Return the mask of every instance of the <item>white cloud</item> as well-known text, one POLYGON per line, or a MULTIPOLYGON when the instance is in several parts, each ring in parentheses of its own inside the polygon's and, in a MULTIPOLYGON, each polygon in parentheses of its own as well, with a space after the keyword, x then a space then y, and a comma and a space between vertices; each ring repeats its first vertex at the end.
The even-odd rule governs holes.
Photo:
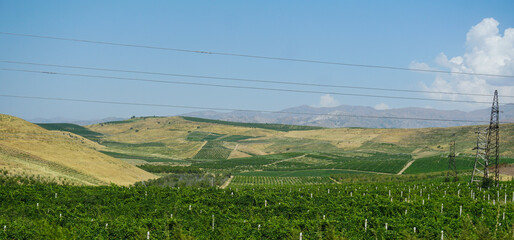
MULTIPOLYGON (((469 30, 466 37, 466 50, 462 56, 456 56, 449 58, 443 53, 440 53, 435 60, 436 64, 453 72, 460 72, 502 75, 514 75, 514 28, 507 28, 504 32, 502 36, 498 28, 499 22, 492 18, 486 18, 469 30)), ((453 75, 439 75, 430 85, 421 84, 423 89, 430 91, 452 92, 475 93, 492 95, 495 89, 499 91, 501 103, 512 102, 512 98, 501 98, 501 95, 514 95, 514 81, 507 78, 473 75, 451 74, 453 75)), ((492 97, 469 96, 460 96, 444 94, 428 94, 432 97, 440 99, 466 100, 486 102, 492 101, 492 97)), ((483 107, 486 105, 467 105, 472 108, 483 107)), ((419 66, 423 67, 422 63, 415 63, 419 66)))
POLYGON ((377 110, 386 110, 391 108, 387 105, 388 104, 383 103, 381 103, 376 105, 373 107, 377 110))
POLYGON ((326 94, 320 97, 319 107, 335 107, 339 105, 339 102, 335 99, 329 94, 326 94))

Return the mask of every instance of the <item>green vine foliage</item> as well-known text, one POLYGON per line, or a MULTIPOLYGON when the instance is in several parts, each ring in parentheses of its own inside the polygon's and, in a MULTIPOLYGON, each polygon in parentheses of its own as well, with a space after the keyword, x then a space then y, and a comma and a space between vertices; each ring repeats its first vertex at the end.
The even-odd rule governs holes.
POLYGON ((304 239, 441 239, 441 230, 445 239, 512 239, 514 219, 513 183, 503 183, 497 188, 487 188, 462 182, 413 182, 409 183, 393 182, 328 184, 312 185, 240 186, 221 189, 214 187, 181 187, 139 186, 123 187, 114 185, 97 187, 59 185, 3 179, 0 188, 0 239, 145 239, 149 231, 151 239, 298 239, 301 232, 304 239))

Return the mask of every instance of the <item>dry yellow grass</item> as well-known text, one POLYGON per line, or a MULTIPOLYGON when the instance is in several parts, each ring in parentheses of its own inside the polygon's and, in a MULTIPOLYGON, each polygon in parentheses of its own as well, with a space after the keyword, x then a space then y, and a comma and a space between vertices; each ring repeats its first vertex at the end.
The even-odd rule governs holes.
MULTIPOLYGON (((367 129, 355 128, 321 129, 317 130, 284 132, 271 130, 201 122, 188 121, 180 117, 169 117, 165 118, 157 118, 135 119, 134 121, 121 124, 99 124, 87 126, 91 130, 105 134, 104 140, 125 143, 153 143, 158 142, 166 144, 165 157, 183 159, 192 158, 201 149, 203 142, 197 141, 188 141, 187 136, 192 132, 198 131, 229 135, 242 135, 255 137, 239 142, 238 149, 228 157, 232 158, 246 155, 245 153, 253 155, 262 155, 271 154, 282 150, 279 145, 284 142, 303 142, 298 140, 321 141, 335 146, 343 151, 376 151, 412 154, 414 158, 426 157, 448 151, 449 142, 456 136, 458 143, 457 153, 473 154, 472 148, 475 143, 474 126, 445 128, 403 129, 367 129)), ((514 132, 514 124, 502 125, 502 133, 501 137, 503 153, 510 156, 514 152, 513 148, 514 137, 506 133, 514 132)), ((235 143, 224 143, 224 146, 230 149, 234 149, 235 143)), ((114 150, 120 152, 129 150, 120 148, 114 150)), ((151 153, 143 151, 137 152, 146 155, 151 153)), ((314 147, 307 151, 317 151, 314 147)), ((158 154, 155 149, 151 154, 158 154)))
POLYGON ((384 129, 360 129, 340 128, 338 129, 327 129, 304 131, 293 131, 285 133, 284 136, 294 138, 308 139, 317 140, 328 141, 340 148, 347 150, 355 149, 363 145, 365 142, 370 141, 384 133, 384 129))
POLYGON ((102 147, 79 136, 69 133, 65 133, 58 131, 48 131, 38 126, 18 118, 6 115, 0 115, 0 132, 5 136, 10 136, 0 140, 3 151, 0 157, 0 162, 3 166, 20 171, 20 169, 26 169, 27 173, 45 176, 58 177, 69 179, 73 182, 81 184, 107 184, 112 183, 120 185, 128 185, 138 181, 154 178, 156 176, 122 161, 108 156, 98 152, 97 150, 102 147), (77 180, 85 177, 83 176, 88 176, 91 180, 77 180))

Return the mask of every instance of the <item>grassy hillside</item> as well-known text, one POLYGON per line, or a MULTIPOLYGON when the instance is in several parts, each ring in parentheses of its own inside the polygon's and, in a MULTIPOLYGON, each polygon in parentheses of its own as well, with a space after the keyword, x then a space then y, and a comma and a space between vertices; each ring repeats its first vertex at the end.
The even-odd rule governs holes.
MULTIPOLYGON (((122 158, 134 164, 145 164, 190 165, 216 171, 228 171, 233 173, 263 171, 281 171, 332 170, 395 174, 400 172, 409 162, 413 163, 404 173, 421 173, 447 170, 446 158, 450 141, 456 140, 457 154, 472 156, 474 152, 473 148, 476 144, 475 126, 443 128, 408 129, 379 129, 349 128, 329 129, 281 125, 240 123, 185 117, 146 117, 132 119, 125 121, 87 126, 89 130, 103 134, 99 138, 99 143, 106 146, 109 155, 122 158)), ((503 124, 501 128, 501 156, 506 157, 514 157, 514 124, 503 124)), ((457 165, 462 169, 470 169, 470 159, 464 158, 457 165)), ((505 163, 513 160, 505 158, 505 163)))
MULTIPOLYGON (((97 151, 106 148, 74 133, 59 131, 50 131, 18 118, 6 115, 0 115, 0 132, 3 136, 0 140, 0 168, 6 170, 13 175, 40 176, 57 182, 84 185, 106 185, 112 183, 126 185, 155 177, 154 175, 133 166, 97 151)), ((90 134, 89 130, 83 129, 78 133, 90 134)), ((61 129, 63 125, 54 125, 53 127, 61 129)), ((78 130, 74 126, 71 130, 78 130)))
MULTIPOLYGON (((327 129, 280 125, 244 124, 205 119, 176 117, 147 117, 97 124, 84 127, 71 124, 41 124, 51 132, 20 120, 9 122, 6 115, 4 125, 17 137, 7 138, 1 143, 0 155, 9 161, 9 168, 58 178, 66 176, 65 180, 85 184, 105 184, 112 181, 130 183, 120 178, 127 177, 125 172, 92 165, 85 162, 100 159, 107 161, 118 161, 116 165, 137 170, 134 165, 154 166, 159 169, 174 166, 190 166, 209 173, 220 173, 251 176, 326 176, 330 173, 399 174, 416 174, 443 171, 447 170, 447 158, 450 141, 455 140, 457 147, 457 168, 468 172, 472 168, 474 149, 476 144, 475 127, 430 128, 422 129, 375 129, 353 128, 327 129), (89 172, 96 172, 95 177, 89 172), (37 137, 31 137, 35 132, 37 137)), ((503 163, 514 163, 514 124, 501 125, 501 151, 503 163)), ((151 175, 143 175, 149 179, 151 175)), ((132 179, 140 177, 132 175, 132 179)))

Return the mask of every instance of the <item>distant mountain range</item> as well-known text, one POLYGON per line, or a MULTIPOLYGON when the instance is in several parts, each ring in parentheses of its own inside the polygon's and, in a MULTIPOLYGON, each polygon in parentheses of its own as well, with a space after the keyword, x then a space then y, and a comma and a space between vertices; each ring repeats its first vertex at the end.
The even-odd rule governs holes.
MULTIPOLYGON (((386 128, 415 128, 438 127, 444 127, 487 124, 490 119, 490 108, 467 112, 456 110, 441 110, 426 108, 405 108, 382 110, 377 110, 371 107, 342 105, 335 107, 314 107, 306 105, 286 109, 273 113, 266 113, 235 111, 233 112, 223 113, 212 111, 202 111, 183 114, 183 116, 187 116, 239 122, 268 123, 275 123, 297 125, 321 126, 330 128, 343 127, 386 128), (394 119, 396 118, 435 119, 446 119, 472 121, 485 121, 485 123, 445 121, 416 120, 412 119, 394 119), (353 117, 350 115, 363 116, 370 116, 368 117, 353 117)), ((500 105, 500 122, 514 122, 514 104, 500 105)))
MULTIPOLYGON (((225 113, 213 111, 201 111, 182 114, 180 116, 186 116, 221 120, 238 122, 261 123, 270 123, 317 126, 332 128, 343 127, 386 128, 411 128, 444 127, 476 125, 483 123, 469 122, 439 121, 405 119, 394 119, 398 118, 433 119, 446 119, 472 121, 486 121, 482 124, 486 124, 490 119, 490 108, 483 109, 467 112, 456 110, 440 110, 428 108, 403 108, 383 110, 377 110, 371 107, 343 105, 335 107, 314 107, 306 105, 290 108, 272 113, 252 112, 236 111, 225 113), (361 116, 370 116, 368 117, 352 117, 352 115, 361 116)), ((42 118, 30 119, 29 121, 35 123, 71 123, 81 125, 88 125, 105 122, 125 120, 127 118, 110 117, 96 120, 80 120, 65 118, 42 118)), ((514 122, 514 104, 500 105, 500 122, 514 122)))

